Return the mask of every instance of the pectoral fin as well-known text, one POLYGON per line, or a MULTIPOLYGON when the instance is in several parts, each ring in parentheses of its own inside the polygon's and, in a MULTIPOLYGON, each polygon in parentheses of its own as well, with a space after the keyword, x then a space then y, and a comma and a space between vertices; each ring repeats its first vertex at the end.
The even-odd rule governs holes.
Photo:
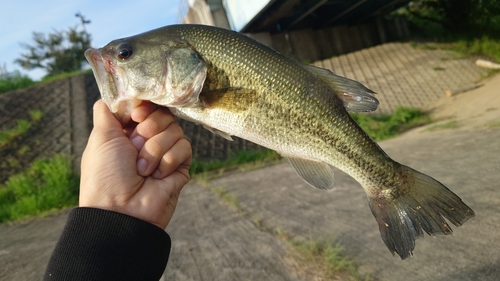
POLYGON ((306 69, 328 84, 333 89, 337 96, 337 97, 341 99, 346 109, 350 112, 364 112, 373 111, 377 109, 379 103, 377 99, 371 95, 375 93, 358 82, 335 74, 329 70, 309 65, 303 65, 306 69))
POLYGON ((325 190, 329 190, 333 189, 334 181, 334 173, 330 166, 323 162, 313 161, 300 158, 284 156, 284 157, 288 162, 296 171, 301 178, 306 182, 312 186, 319 189, 325 190))

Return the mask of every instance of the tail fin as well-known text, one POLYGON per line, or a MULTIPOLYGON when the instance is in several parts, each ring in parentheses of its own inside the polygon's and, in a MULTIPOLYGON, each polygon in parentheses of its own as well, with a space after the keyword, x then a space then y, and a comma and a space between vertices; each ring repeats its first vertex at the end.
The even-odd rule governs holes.
POLYGON ((474 211, 470 208, 455 194, 442 184, 433 178, 405 166, 401 167, 410 174, 409 178, 415 179, 407 181, 414 185, 404 188, 410 192, 399 195, 389 201, 382 198, 369 198, 370 208, 378 223, 382 238, 388 248, 393 254, 397 253, 403 260, 412 255, 415 247, 415 240, 420 237, 423 237, 423 231, 432 236, 436 234, 452 234, 452 230, 444 218, 448 219, 452 223, 457 227, 461 225, 469 219, 474 217, 474 211))

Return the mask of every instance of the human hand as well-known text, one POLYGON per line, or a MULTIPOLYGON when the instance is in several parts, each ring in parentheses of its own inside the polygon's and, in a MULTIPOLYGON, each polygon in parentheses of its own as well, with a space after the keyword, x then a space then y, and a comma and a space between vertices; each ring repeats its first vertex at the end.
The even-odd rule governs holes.
POLYGON ((135 123, 131 126, 123 128, 119 121, 113 116, 104 102, 99 101, 94 104, 94 127, 82 157, 79 206, 84 207, 91 207, 114 211, 126 214, 154 224, 163 229, 167 226, 174 212, 181 189, 189 180, 189 166, 191 162, 191 147, 188 141, 183 138, 183 131, 174 121, 174 117, 167 108, 159 107, 148 102, 144 102, 132 111, 131 118, 135 123))

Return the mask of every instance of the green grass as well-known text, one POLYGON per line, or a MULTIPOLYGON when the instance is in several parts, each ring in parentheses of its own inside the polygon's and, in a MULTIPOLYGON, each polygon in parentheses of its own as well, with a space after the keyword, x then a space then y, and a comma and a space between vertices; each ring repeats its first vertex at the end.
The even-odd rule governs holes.
POLYGON ((492 121, 488 123, 487 126, 489 128, 495 128, 500 127, 500 121, 492 121))
POLYGON ((450 45, 449 49, 456 51, 462 54, 469 55, 484 55, 490 57, 494 59, 498 62, 500 62, 500 40, 496 40, 485 37, 480 38, 472 40, 460 40, 455 42, 450 45))
POLYGON ((216 194, 226 203, 231 206, 242 216, 246 218, 254 224, 259 230, 267 232, 284 241, 290 247, 289 255, 297 266, 295 269, 300 276, 306 279, 312 276, 321 280, 327 280, 341 278, 340 280, 349 280, 353 281, 372 280, 369 276, 363 278, 359 275, 356 263, 343 252, 343 248, 339 242, 334 243, 334 239, 326 241, 312 239, 305 241, 295 239, 280 228, 275 228, 268 226, 260 216, 245 211, 239 203, 237 196, 229 192, 224 188, 214 186, 207 181, 198 180, 198 183, 207 188, 216 194))
POLYGON ((16 125, 12 128, 8 129, 3 127, 0 131, 0 148, 4 147, 13 141, 17 138, 25 134, 29 131, 31 127, 37 124, 43 117, 43 112, 39 110, 31 110, 29 112, 30 116, 30 120, 21 119, 16 121, 16 125))
POLYGON ((259 150, 244 150, 237 152, 229 157, 227 160, 221 161, 220 160, 206 161, 194 159, 190 168, 190 174, 193 176, 216 171, 223 172, 223 170, 242 169, 248 168, 249 167, 242 164, 250 164, 254 167, 259 167, 263 163, 265 163, 280 160, 281 156, 276 152, 271 150, 265 149, 259 150))
MULTIPOLYGON (((352 114, 353 119, 375 140, 378 141, 394 137, 410 129, 430 123, 430 117, 418 109, 406 108, 400 107, 391 115, 378 116, 359 114, 352 114)), ((277 152, 263 148, 262 150, 244 151, 240 151, 232 155, 227 160, 219 161, 221 160, 206 161, 194 159, 190 168, 190 174, 199 178, 214 177, 221 175, 224 171, 237 169, 242 171, 259 168, 267 163, 282 160, 281 156, 277 152)))
POLYGON ((5 76, 0 77, 0 94, 11 91, 19 89, 28 87, 37 83, 28 77, 23 75, 17 74, 18 75, 7 76, 3 75, 5 76))
POLYGON ((35 122, 39 122, 43 117, 43 112, 40 110, 30 110, 29 113, 30 116, 32 121, 35 122))
POLYGON ((65 78, 82 74, 87 73, 92 73, 92 70, 90 69, 86 70, 82 70, 64 73, 59 74, 57 75, 49 76, 45 76, 41 81, 41 83, 46 83, 57 80, 65 78))
POLYGON ((42 213, 46 211, 72 206, 77 204, 78 198, 79 177, 74 173, 69 157, 57 154, 48 159, 41 159, 37 160, 25 171, 10 177, 4 185, 0 185, 0 222, 15 220, 42 213))
POLYGON ((27 120, 22 119, 24 120, 18 120, 17 119, 16 124, 13 128, 9 129, 3 129, 0 133, 0 148, 4 146, 5 146, 11 142, 16 138, 26 133, 31 128, 32 124, 27 120))
POLYGON ((410 129, 427 124, 431 122, 430 117, 418 109, 398 107, 393 114, 381 116, 358 114, 352 114, 351 116, 370 137, 376 141, 380 141, 386 139, 394 137, 410 129))
POLYGON ((455 120, 451 120, 453 121, 445 122, 447 123, 438 124, 431 126, 426 129, 426 131, 434 131, 448 129, 455 129, 459 127, 458 124, 459 123, 455 120))
POLYGON ((500 62, 500 39, 492 39, 486 36, 481 37, 483 38, 469 39, 458 39, 447 42, 431 42, 421 43, 411 42, 410 45, 415 48, 433 50, 439 49, 446 50, 450 50, 456 52, 458 55, 451 58, 443 58, 443 60, 454 59, 458 59, 463 58, 469 56, 480 56, 478 55, 486 56, 492 59, 493 61, 500 62))
POLYGON ((233 195, 228 192, 225 188, 214 187, 214 188, 210 189, 219 196, 222 200, 230 205, 231 205, 237 209, 241 209, 237 198, 233 195))
POLYGON ((367 280, 372 280, 369 276, 362 278, 358 272, 358 267, 354 260, 344 254, 342 245, 338 242, 334 242, 334 240, 324 241, 310 239, 306 241, 299 241, 288 238, 284 239, 295 251, 294 257, 303 268, 301 271, 306 272, 322 273, 324 279, 343 280, 350 280, 354 281, 367 280), (309 268, 304 267, 309 266, 309 268))
POLYGON ((92 71, 90 68, 89 70, 77 71, 66 73, 62 73, 57 75, 44 77, 41 81, 35 81, 27 76, 21 75, 16 73, 13 75, 8 75, 0 76, 0 94, 11 91, 26 88, 33 85, 41 83, 46 83, 57 80, 85 73, 91 73, 92 71))

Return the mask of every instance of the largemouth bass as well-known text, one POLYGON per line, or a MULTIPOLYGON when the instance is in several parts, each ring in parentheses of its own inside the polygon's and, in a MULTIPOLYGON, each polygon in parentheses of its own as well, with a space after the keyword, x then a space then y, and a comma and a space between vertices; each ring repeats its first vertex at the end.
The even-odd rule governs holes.
POLYGON ((371 210, 377 221, 382 238, 389 250, 404 259, 412 255, 417 238, 427 234, 451 234, 452 230, 445 218, 457 227, 474 216, 474 212, 456 195, 435 179, 394 161, 353 121, 348 112, 372 111, 378 107, 378 100, 372 96, 373 92, 358 82, 338 76, 330 71, 297 62, 241 34, 220 28, 198 25, 173 25, 127 38, 115 40, 100 49, 88 49, 85 54, 93 69, 103 99, 123 124, 129 122, 131 110, 144 99, 169 108, 178 117, 198 123, 227 139, 236 136, 277 151, 294 167, 300 177, 313 187, 326 190, 332 189, 334 180, 332 166, 336 167, 350 175, 360 183, 366 192, 371 210))

